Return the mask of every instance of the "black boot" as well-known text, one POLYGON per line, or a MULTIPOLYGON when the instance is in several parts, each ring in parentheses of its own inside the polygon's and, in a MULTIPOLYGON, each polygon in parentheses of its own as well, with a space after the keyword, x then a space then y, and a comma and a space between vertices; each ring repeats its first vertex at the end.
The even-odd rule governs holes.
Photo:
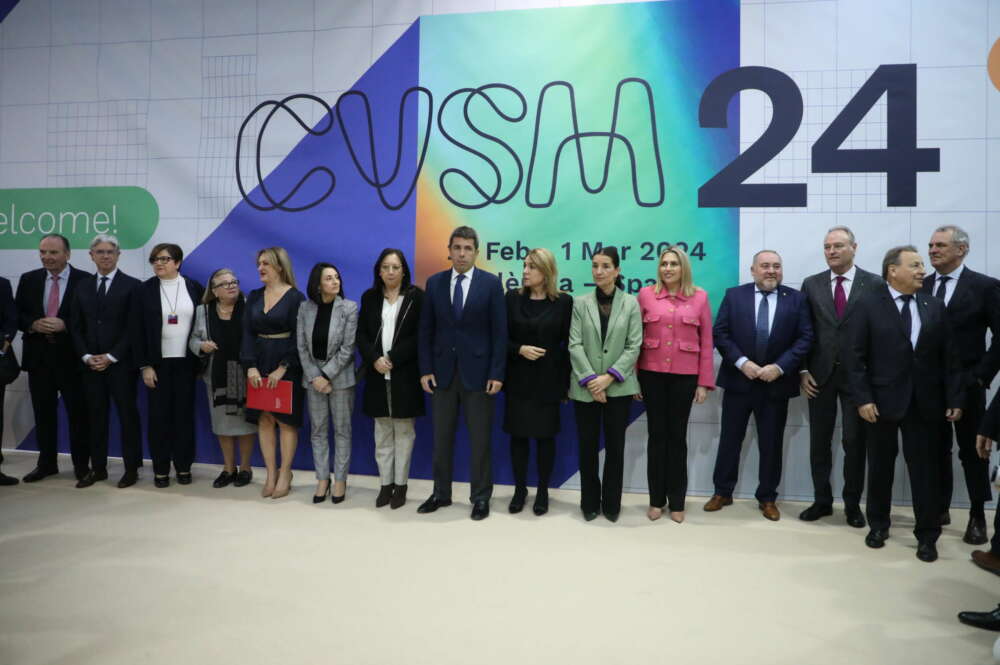
POLYGON ((514 494, 509 505, 509 512, 513 514, 519 513, 523 510, 527 496, 527 488, 524 486, 516 486, 514 494))
POLYGON ((389 504, 392 498, 395 485, 393 484, 386 485, 382 485, 374 505, 379 508, 389 504))

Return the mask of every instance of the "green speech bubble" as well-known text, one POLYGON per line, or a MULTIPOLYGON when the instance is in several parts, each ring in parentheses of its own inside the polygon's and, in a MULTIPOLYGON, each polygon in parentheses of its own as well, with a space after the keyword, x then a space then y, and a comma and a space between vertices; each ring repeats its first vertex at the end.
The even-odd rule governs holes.
POLYGON ((122 249, 141 248, 150 238, 158 223, 158 206, 153 196, 143 188, 130 186, 51 188, 0 189, 0 249, 36 249, 41 237, 50 233, 58 233, 68 238, 72 248, 88 248, 93 237, 102 233, 116 236, 122 249))

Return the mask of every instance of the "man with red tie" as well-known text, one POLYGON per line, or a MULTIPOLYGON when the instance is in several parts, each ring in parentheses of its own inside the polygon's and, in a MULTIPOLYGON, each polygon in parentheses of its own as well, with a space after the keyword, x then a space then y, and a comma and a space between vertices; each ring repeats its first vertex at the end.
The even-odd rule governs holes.
POLYGON ((835 226, 828 231, 824 239, 823 249, 828 269, 806 278, 801 289, 808 299, 815 339, 800 377, 801 389, 808 399, 810 432, 810 465, 814 488, 814 502, 798 516, 805 521, 813 521, 832 514, 833 493, 830 481, 833 463, 831 445, 836 423, 837 405, 839 400, 842 419, 842 443, 844 451, 844 483, 842 492, 846 521, 851 527, 862 528, 867 524, 859 505, 865 482, 865 431, 856 406, 851 402, 845 369, 841 359, 841 351, 846 345, 846 329, 857 302, 862 296, 884 284, 880 277, 856 266, 854 262, 857 245, 853 232, 847 226, 835 226))

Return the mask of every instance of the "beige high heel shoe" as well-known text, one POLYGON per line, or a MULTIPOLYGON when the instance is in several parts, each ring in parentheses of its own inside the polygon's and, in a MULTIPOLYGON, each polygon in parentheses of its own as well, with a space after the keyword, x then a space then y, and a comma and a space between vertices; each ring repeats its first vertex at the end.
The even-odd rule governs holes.
POLYGON ((268 473, 265 480, 264 486, 261 491, 262 498, 267 498, 272 497, 275 487, 274 482, 272 479, 272 475, 268 473))
POLYGON ((282 483, 283 472, 279 472, 278 482, 275 487, 271 499, 279 499, 287 496, 290 492, 293 475, 292 471, 288 471, 288 478, 287 483, 282 483))

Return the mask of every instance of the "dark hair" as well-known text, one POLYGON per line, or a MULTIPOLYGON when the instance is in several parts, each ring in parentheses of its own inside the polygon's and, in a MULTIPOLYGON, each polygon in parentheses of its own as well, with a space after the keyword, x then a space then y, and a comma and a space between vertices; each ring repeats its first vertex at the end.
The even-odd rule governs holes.
POLYGON ((888 280, 888 271, 890 266, 896 265, 900 265, 900 257, 903 252, 911 252, 919 254, 919 252, 915 246, 911 245, 903 245, 889 249, 885 255, 882 264, 882 276, 883 280, 888 280))
MULTIPOLYGON (((619 269, 620 265, 620 258, 617 248, 613 246, 603 246, 598 251, 594 252, 593 257, 600 255, 606 256, 611 260, 614 267, 619 269)), ((623 289, 624 287, 624 283, 620 273, 615 282, 616 288, 623 289)))
POLYGON ((159 243, 152 248, 149 257, 149 262, 152 263, 158 254, 163 251, 167 252, 171 259, 178 263, 178 264, 182 262, 184 254, 180 246, 172 243, 159 243))
POLYGON ((344 283, 341 272, 336 266, 326 262, 318 262, 313 267, 310 273, 307 284, 307 296, 313 301, 318 304, 322 304, 321 281, 323 271, 328 268, 335 270, 340 281, 340 289, 338 293, 338 297, 345 298, 344 283))
POLYGON ((71 249, 69 240, 63 235, 56 233, 50 233, 43 236, 42 237, 39 242, 46 239, 51 238, 57 238, 61 240, 64 246, 64 249, 69 253, 71 249))
POLYGON ((394 254, 399 258, 402 268, 403 273, 400 288, 400 292, 405 292, 409 287, 411 283, 411 276, 408 264, 402 250, 394 248, 386 248, 382 250, 373 267, 374 280, 371 288, 380 294, 384 293, 385 284, 380 275, 380 268, 383 261, 390 255, 394 254))
POLYGON ((449 248, 456 237, 466 239, 472 240, 474 244, 474 249, 479 250, 479 241, 477 232, 471 227, 463 225, 455 228, 452 232, 449 238, 448 244, 449 248))

